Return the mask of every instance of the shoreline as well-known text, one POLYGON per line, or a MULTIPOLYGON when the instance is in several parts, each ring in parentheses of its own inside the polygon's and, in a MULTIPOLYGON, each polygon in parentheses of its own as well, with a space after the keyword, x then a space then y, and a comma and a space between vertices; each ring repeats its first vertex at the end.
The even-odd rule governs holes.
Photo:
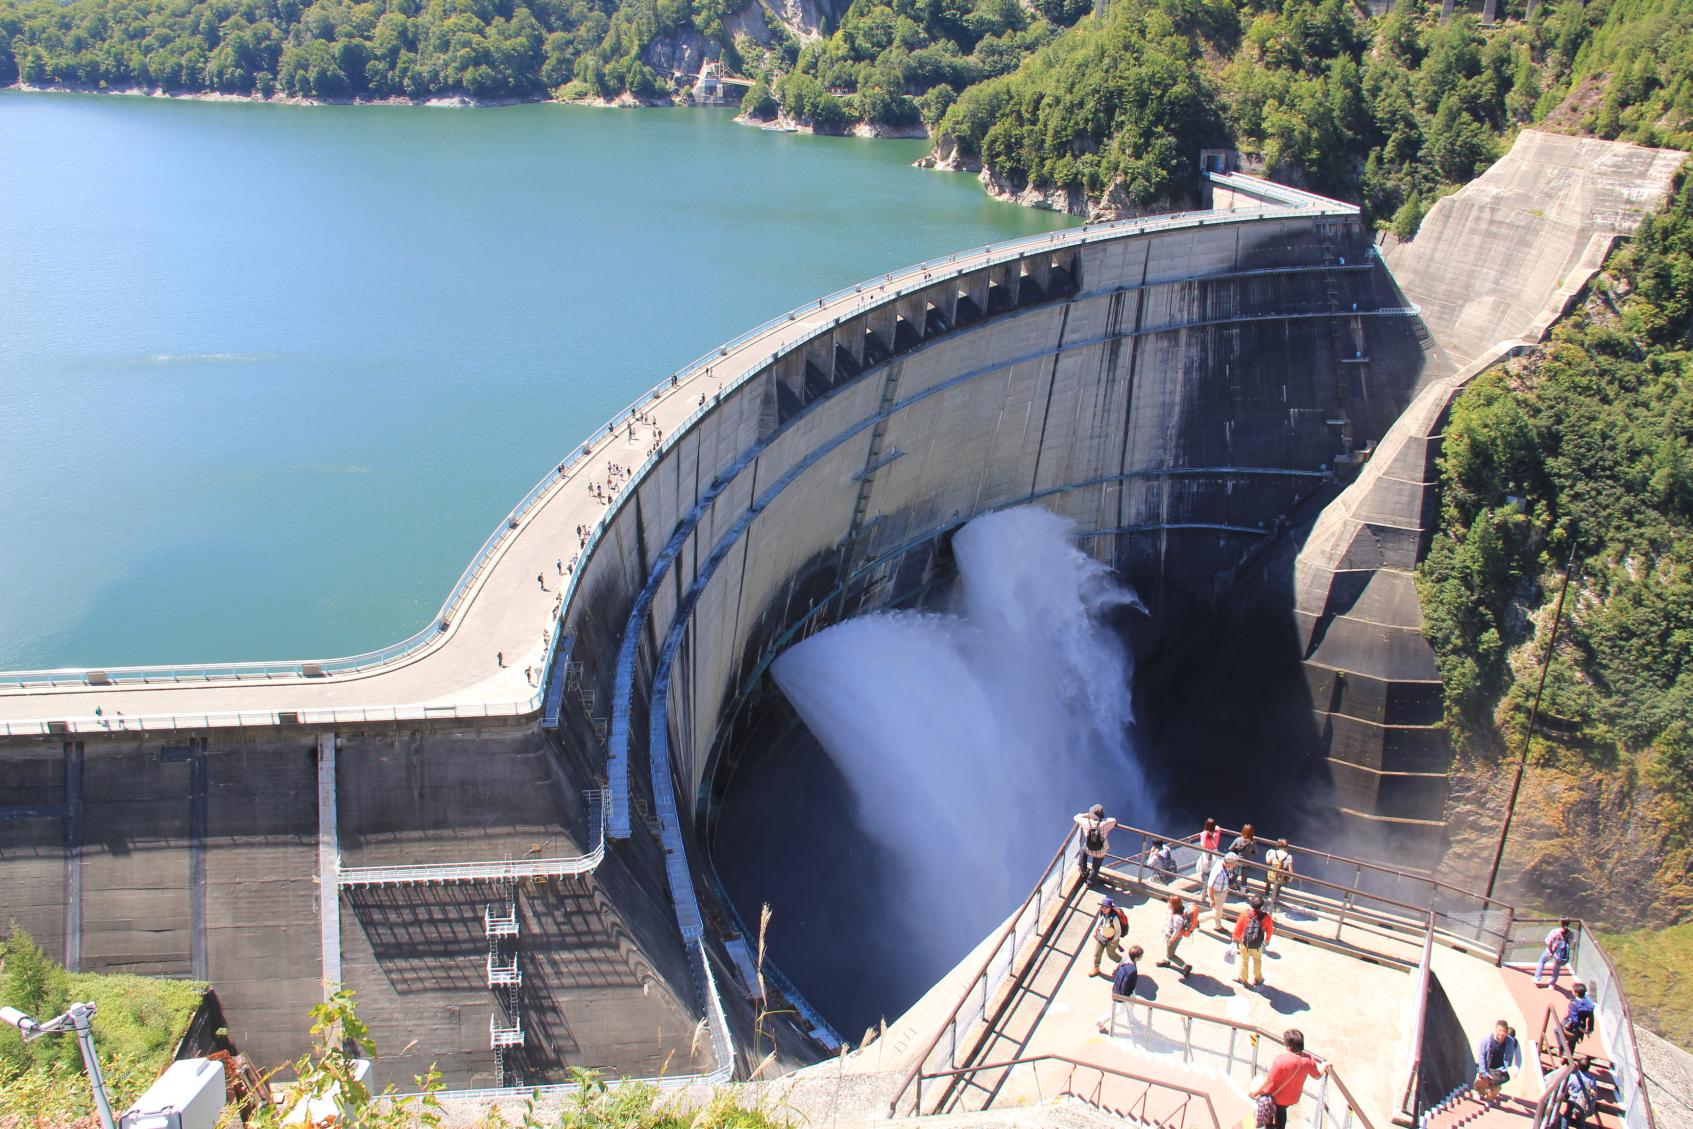
MULTIPOLYGON (((204 102, 237 102, 268 105, 301 106, 421 107, 451 109, 483 109, 522 105, 549 104, 608 110, 698 108, 687 102, 636 99, 626 91, 612 100, 598 97, 561 99, 544 92, 519 97, 478 98, 464 94, 439 94, 419 99, 404 96, 316 98, 279 94, 269 96, 212 91, 177 91, 155 86, 97 87, 75 84, 33 85, 20 81, 0 88, 27 94, 81 94, 204 102)), ((976 163, 958 160, 955 153, 933 149, 913 163, 915 167, 936 171, 972 173, 990 198, 1041 211, 1055 212, 1085 219, 1126 218, 1114 209, 1096 207, 1090 200, 1079 211, 1076 198, 1060 189, 1027 188, 1019 193, 1000 184, 976 163)), ((842 130, 819 132, 808 123, 782 116, 762 121, 737 112, 733 123, 772 132, 874 139, 935 140, 926 126, 889 127, 860 122, 842 130)))
POLYGON ((174 90, 156 86, 101 87, 78 84, 31 85, 20 80, 0 88, 27 94, 80 94, 206 102, 233 102, 310 107, 329 106, 387 106, 478 109, 549 103, 597 108, 667 108, 677 104, 667 101, 640 101, 626 94, 616 99, 560 99, 547 92, 496 98, 480 98, 462 93, 444 93, 415 98, 406 96, 315 98, 277 93, 269 96, 218 91, 174 90))

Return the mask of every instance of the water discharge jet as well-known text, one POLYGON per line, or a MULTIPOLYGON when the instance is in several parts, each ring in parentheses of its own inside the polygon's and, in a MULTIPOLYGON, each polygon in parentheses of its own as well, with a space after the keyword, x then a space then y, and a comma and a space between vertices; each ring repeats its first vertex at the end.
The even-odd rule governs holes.
MULTIPOLYGON (((843 622, 789 649, 772 664, 773 676, 844 779, 857 825, 884 853, 884 887, 879 893, 881 942, 932 977, 943 971, 1016 905, 1053 848, 1053 829, 1072 813, 1099 801, 1120 818, 1147 824, 1153 807, 1149 783, 1131 743, 1130 656, 1109 620, 1124 609, 1145 609, 1106 567, 1075 547, 1071 522, 1038 508, 1022 507, 976 518, 952 540, 960 578, 944 612, 903 611, 872 614, 843 622)), ((895 1012, 909 1001, 877 1001, 895 1012)))

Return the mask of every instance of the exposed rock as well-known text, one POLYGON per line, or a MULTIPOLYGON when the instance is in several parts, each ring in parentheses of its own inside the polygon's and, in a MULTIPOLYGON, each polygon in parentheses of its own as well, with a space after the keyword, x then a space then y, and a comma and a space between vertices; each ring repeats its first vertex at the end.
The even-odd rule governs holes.
MULTIPOLYGON (((1603 768, 1575 763, 1572 754, 1564 764, 1530 764, 1523 781, 1495 896, 1551 914, 1579 916, 1609 930, 1673 924, 1693 914, 1692 850, 1675 822, 1672 803, 1649 784, 1634 762, 1603 768)), ((1509 793, 1517 751, 1488 736, 1485 746, 1459 752, 1453 761, 1451 801, 1447 812, 1449 843, 1440 871, 1447 881, 1483 890, 1509 793)), ((1545 758, 1550 750, 1536 741, 1534 758, 1545 758)))
POLYGON ((641 54, 642 61, 662 75, 676 74, 697 75, 706 60, 717 58, 721 50, 717 43, 706 39, 694 28, 689 27, 673 35, 656 37, 641 54))
POLYGON ((927 128, 920 123, 898 126, 863 122, 853 127, 852 132, 855 136, 871 138, 925 139, 929 136, 927 128))
POLYGON ((955 138, 944 134, 937 138, 931 151, 915 163, 915 166, 943 171, 976 173, 981 171, 982 166, 978 159, 965 155, 960 151, 955 138))

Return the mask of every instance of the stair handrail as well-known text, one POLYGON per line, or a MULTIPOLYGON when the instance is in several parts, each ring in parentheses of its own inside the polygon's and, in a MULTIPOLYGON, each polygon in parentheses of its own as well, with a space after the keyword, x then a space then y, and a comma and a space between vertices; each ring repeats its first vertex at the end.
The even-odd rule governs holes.
MULTIPOLYGON (((1235 1020, 1222 1016, 1205 1014, 1138 996, 1124 997, 1112 994, 1112 1030, 1116 1028, 1115 1019, 1119 1006, 1143 1007, 1149 1010, 1170 1013, 1188 1021, 1185 1027, 1185 1049, 1191 1052, 1193 1048, 1192 1025, 1197 1022, 1230 1028, 1246 1035, 1253 1042, 1254 1052, 1250 1059, 1244 1059, 1252 1072, 1257 1070, 1256 1047, 1258 1041, 1266 1040, 1277 1046, 1286 1047, 1281 1035, 1251 1023, 1235 1020)), ((1334 1063, 1329 1061, 1325 1076, 1339 1091, 1352 1116, 1366 1129, 1374 1129, 1374 1125, 1339 1074, 1334 1063)), ((1231 1065, 1235 1057, 1231 1041, 1228 1060, 1231 1065)))
POLYGON ((1425 936, 1423 955, 1419 965, 1417 993, 1417 1008, 1412 1035, 1412 1058, 1399 1110, 1408 1117, 1412 1125, 1416 1125, 1422 1112, 1421 1087, 1422 1054, 1428 1011, 1428 997, 1432 981, 1433 923, 1431 910, 1429 928, 1425 936))
MULTIPOLYGON (((1072 1078, 1075 1069, 1097 1070, 1102 1076, 1109 1075, 1147 1084, 1148 1088, 1157 1087, 1185 1095, 1186 1099, 1181 1106, 1184 1117, 1178 1124, 1185 1126, 1185 1113, 1189 1104, 1196 1098, 1200 1099, 1209 1115, 1212 1129, 1223 1129, 1210 1094, 1206 1091, 1168 1080, 1156 1078, 1120 1068, 1080 1060, 1060 1054, 1044 1054, 944 1070, 921 1072, 917 1078, 920 1096, 921 1082, 926 1079, 958 1078, 982 1072, 1012 1068, 1044 1062, 1058 1062, 1070 1065, 1072 1078)), ((1172 1124, 1169 1120, 1151 1122, 1157 1125, 1167 1127, 1172 1124)), ((1073 1094, 1073 1090, 1067 1085, 1067 1090, 1073 1094)))
POLYGON ((1532 1119, 1532 1129, 1547 1129, 1556 1123, 1561 1095, 1573 1068, 1572 1063, 1566 1059, 1543 1089, 1537 1100, 1532 1119))
MULTIPOLYGON (((939 1045, 943 1036, 951 1028, 956 1043, 958 1016, 980 984, 983 995, 983 1014, 987 1011, 988 982, 990 971, 1008 944, 1014 942, 1019 923, 1033 909, 1035 916, 1035 926, 1045 910, 1043 893, 1052 878, 1062 875, 1075 833, 1073 829, 1067 828, 1058 848, 1039 881, 1001 931, 995 943, 950 1010, 948 1019, 937 1028, 933 1037, 916 1057, 910 1070, 889 1103, 889 1117, 897 1116, 898 1107, 912 1088, 918 1085, 926 1061, 939 1045)), ((1007 962, 1007 976, 1016 956, 1013 950, 1007 962)))
MULTIPOLYGON (((1586 983, 1596 1007, 1596 1021, 1603 1021, 1612 1053, 1612 1079, 1624 1123, 1632 1129, 1655 1129, 1656 1123, 1634 1032, 1632 1013, 1617 970, 1589 924, 1584 919, 1570 918, 1577 929, 1568 969, 1586 983), (1628 1115, 1637 1095, 1642 1121, 1637 1122, 1628 1115), (1597 957, 1598 968, 1588 965, 1589 954, 1597 957)), ((1526 927, 1538 950, 1544 930, 1563 919, 1527 917, 1516 919, 1516 925, 1526 927)))

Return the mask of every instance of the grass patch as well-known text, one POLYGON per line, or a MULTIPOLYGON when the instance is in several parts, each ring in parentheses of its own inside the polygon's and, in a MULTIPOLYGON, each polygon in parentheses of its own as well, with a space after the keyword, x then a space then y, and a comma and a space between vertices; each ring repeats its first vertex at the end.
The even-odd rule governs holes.
MULTIPOLYGON (((120 1113, 167 1068, 207 989, 206 983, 128 975, 70 973, 46 956, 27 933, 14 927, 0 944, 0 1000, 43 1022, 62 1013, 73 1000, 97 1005, 92 1029, 115 1109, 120 1113)), ((45 1036, 27 1044, 10 1026, 0 1029, 0 1127, 65 1125, 92 1112, 92 1103, 76 1040, 70 1034, 45 1036)))
POLYGON ((1685 955, 1693 944, 1693 920, 1672 927, 1617 934, 1601 934, 1599 940, 1618 968, 1635 1021, 1643 1025, 1684 1049, 1693 1051, 1693 978, 1685 972, 1685 955))

